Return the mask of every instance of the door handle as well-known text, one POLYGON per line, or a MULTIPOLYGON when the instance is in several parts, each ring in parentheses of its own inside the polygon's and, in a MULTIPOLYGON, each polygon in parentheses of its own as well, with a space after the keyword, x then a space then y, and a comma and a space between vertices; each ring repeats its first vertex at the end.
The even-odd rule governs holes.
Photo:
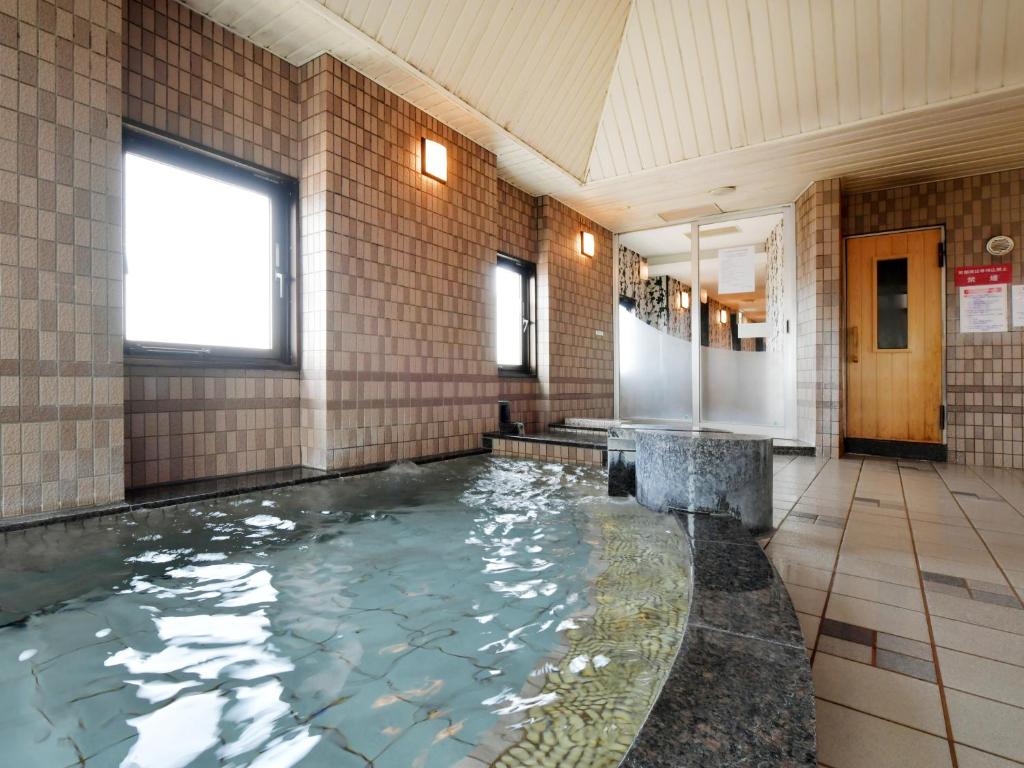
POLYGON ((857 327, 849 327, 847 333, 848 361, 851 363, 855 363, 859 362, 859 331, 857 327))

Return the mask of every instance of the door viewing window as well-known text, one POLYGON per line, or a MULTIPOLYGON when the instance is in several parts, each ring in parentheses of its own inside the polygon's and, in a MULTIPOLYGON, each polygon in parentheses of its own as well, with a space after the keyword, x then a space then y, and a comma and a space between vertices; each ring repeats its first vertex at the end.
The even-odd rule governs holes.
POLYGON ((535 296, 536 265, 499 254, 496 273, 497 311, 497 361, 500 373, 512 375, 533 375, 536 352, 535 296))
POLYGON ((294 197, 293 182, 138 132, 126 131, 124 139, 125 336, 128 354, 236 361, 285 361, 288 356, 291 240, 290 227, 294 197))

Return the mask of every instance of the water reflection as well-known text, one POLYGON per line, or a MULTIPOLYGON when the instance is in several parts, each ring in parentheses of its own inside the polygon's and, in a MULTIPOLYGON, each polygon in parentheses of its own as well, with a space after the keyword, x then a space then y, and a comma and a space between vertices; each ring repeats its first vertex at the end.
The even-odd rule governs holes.
POLYGON ((224 766, 379 766, 450 766, 459 763, 502 716, 556 703, 557 697, 524 694, 524 683, 543 681, 563 635, 584 625, 590 548, 585 535, 586 511, 573 502, 605 491, 582 469, 503 460, 473 459, 425 468, 405 466, 355 480, 310 484, 257 496, 212 501, 205 504, 39 531, 38 547, 24 538, 0 552, 0 595, 15 595, 17 605, 32 606, 0 624, 0 738, 17 765, 224 766))

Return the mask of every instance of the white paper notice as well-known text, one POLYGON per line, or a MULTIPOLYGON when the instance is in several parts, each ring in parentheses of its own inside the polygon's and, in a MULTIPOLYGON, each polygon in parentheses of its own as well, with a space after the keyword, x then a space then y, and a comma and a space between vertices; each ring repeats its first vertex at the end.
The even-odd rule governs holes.
POLYGON ((993 285, 967 286, 959 288, 960 308, 960 333, 985 332, 1004 332, 1008 331, 1007 320, 1007 293, 1005 284, 993 285))
POLYGON ((718 294, 750 293, 755 291, 756 263, 755 246, 719 249, 718 254, 718 294))
POLYGON ((1012 323, 1014 327, 1024 327, 1024 285, 1012 285, 1012 323))

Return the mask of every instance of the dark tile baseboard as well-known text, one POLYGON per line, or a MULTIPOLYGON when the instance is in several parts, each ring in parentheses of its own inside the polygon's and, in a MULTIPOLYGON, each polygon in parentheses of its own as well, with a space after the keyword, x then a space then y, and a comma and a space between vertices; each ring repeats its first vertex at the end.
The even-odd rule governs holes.
POLYGON ((947 446, 943 444, 923 443, 916 442, 846 437, 844 441, 844 449, 846 453, 863 454, 884 457, 910 459, 943 462, 947 462, 947 446))

